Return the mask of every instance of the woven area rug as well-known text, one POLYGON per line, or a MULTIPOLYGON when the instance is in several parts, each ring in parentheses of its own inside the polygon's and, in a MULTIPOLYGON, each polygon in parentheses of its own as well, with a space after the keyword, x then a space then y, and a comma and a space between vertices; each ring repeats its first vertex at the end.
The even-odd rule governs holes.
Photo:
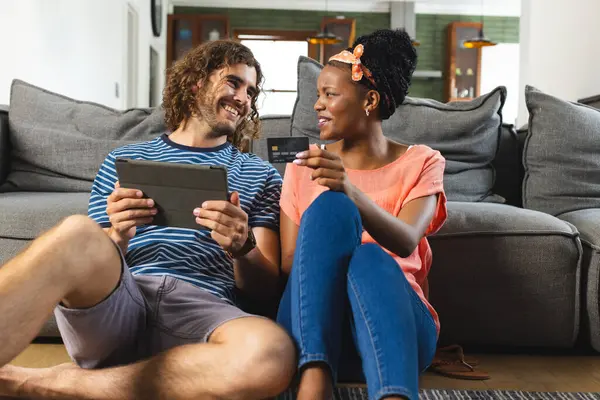
MULTIPOLYGON (((468 400, 475 399, 479 400, 483 399, 504 400, 552 400, 556 399, 563 400, 600 400, 600 393, 577 393, 555 392, 532 392, 514 391, 492 390, 438 390, 428 389, 420 391, 420 399, 427 400, 468 400)), ((366 389, 360 388, 335 388, 335 400, 368 400, 366 389)), ((294 400, 294 395, 289 391, 278 397, 278 400, 294 400)))

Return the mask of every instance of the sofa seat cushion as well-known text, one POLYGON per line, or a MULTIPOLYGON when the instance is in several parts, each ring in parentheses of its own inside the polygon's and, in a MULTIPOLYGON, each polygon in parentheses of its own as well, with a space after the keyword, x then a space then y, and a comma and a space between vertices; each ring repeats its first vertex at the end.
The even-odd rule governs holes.
POLYGON ((600 208, 594 208, 574 211, 559 215, 560 218, 574 225, 580 233, 583 246, 584 255, 582 265, 582 289, 584 293, 585 302, 583 319, 585 317, 592 346, 595 350, 600 352, 600 208))
POLYGON ((590 209, 584 209, 570 212, 559 215, 559 218, 568 222, 574 225, 580 233, 581 237, 581 240, 584 244, 597 249, 600 249, 600 208, 594 208, 590 209))
POLYGON ((0 238, 23 239, 28 240, 36 238, 39 234, 47 230, 69 215, 78 214, 87 214, 87 210, 89 198, 89 193, 22 192, 11 192, 9 193, 0 193, 0 238))
POLYGON ((455 344, 568 347, 573 345, 579 328, 579 283, 581 248, 576 229, 564 221, 543 213, 500 204, 482 203, 448 202, 448 220, 439 232, 430 238, 433 260, 430 276, 430 300, 440 315, 441 325, 440 343, 455 344))

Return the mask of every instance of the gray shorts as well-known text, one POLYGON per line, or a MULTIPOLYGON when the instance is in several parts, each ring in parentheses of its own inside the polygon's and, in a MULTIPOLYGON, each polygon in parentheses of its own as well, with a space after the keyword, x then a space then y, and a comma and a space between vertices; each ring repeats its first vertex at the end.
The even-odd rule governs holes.
POLYGON ((92 308, 84 309, 70 309, 60 305, 55 308, 55 316, 65 346, 71 358, 82 368, 100 368, 131 363, 154 355, 179 345, 206 342, 213 331, 227 321, 251 315, 192 284, 169 276, 133 276, 123 259, 121 280, 118 286, 110 296, 92 308))

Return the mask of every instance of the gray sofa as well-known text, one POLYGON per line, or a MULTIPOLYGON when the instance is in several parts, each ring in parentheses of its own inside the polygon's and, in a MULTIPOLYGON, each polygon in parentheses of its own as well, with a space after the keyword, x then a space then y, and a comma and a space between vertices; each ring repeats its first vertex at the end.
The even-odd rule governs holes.
MULTIPOLYGON (((598 316, 598 250, 600 246, 600 210, 581 214, 574 210, 558 218, 549 213, 523 207, 522 187, 526 170, 524 151, 535 145, 527 131, 517 132, 512 126, 502 125, 501 112, 506 92, 503 87, 470 102, 443 104, 431 100, 409 98, 393 120, 385 121, 385 133, 404 143, 424 143, 441 150, 447 160, 445 183, 449 200, 449 219, 440 232, 430 238, 433 254, 433 263, 430 275, 430 296, 441 317, 441 344, 560 348, 573 348, 580 334, 600 352, 600 322, 598 316)), ((126 143, 151 139, 163 131, 161 111, 141 109, 118 111, 94 104, 72 100, 16 80, 12 88, 10 106, 0 113, 0 263, 7 261, 39 234, 70 214, 86 213, 89 187, 97 168, 110 149, 126 143)), ((299 60, 299 93, 293 116, 263 116, 263 138, 252 142, 249 150, 266 159, 266 138, 305 134, 318 143, 311 107, 314 73, 318 73, 318 65, 299 60)), ((39 336, 58 336, 55 327, 50 320, 39 336)), ((275 165, 283 174, 285 166, 275 165)))

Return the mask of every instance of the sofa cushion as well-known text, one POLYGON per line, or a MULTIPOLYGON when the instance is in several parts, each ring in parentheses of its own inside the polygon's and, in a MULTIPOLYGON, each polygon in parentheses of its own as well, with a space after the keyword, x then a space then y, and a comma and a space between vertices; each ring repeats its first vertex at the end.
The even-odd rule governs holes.
POLYGON ((584 316, 587 320, 586 326, 591 343, 594 349, 600 352, 600 208, 573 211, 559 215, 559 218, 564 220, 574 225, 580 233, 584 254, 582 266, 582 288, 584 292, 585 305, 583 308, 585 313, 584 316))
POLYGON ((89 193, 67 193, 45 192, 16 192, 0 194, 0 238, 25 239, 33 239, 43 232, 49 229, 65 217, 74 214, 87 214, 87 210, 89 198, 89 193))
POLYGON ((440 342, 444 344, 528 346, 569 347, 573 345, 579 329, 579 300, 581 247, 576 229, 568 223, 544 213, 501 204, 456 202, 448 202, 448 219, 440 231, 429 239, 432 247, 433 261, 429 277, 431 302, 440 315, 441 327, 440 342))
POLYGON ((600 132, 600 110, 587 106, 562 100, 527 85, 525 92, 526 102, 529 113, 528 133, 524 151, 525 178, 523 184, 523 203, 524 207, 541 211, 554 215, 558 215, 571 211, 588 208, 600 208, 600 132))
MULTIPOLYGON (((503 202, 502 198, 492 193, 494 182, 494 170, 492 162, 497 152, 502 121, 501 113, 506 97, 506 89, 500 86, 491 92, 471 101, 464 101, 445 104, 434 100, 408 97, 403 105, 387 120, 383 121, 383 130, 386 135, 394 140, 408 144, 424 144, 440 151, 446 159, 446 167, 444 185, 449 201, 478 201, 503 202)), ((298 63, 298 94, 292 116, 291 132, 294 137, 302 135, 318 139, 317 115, 313 108, 316 98, 316 84, 322 65, 307 57, 300 57, 298 63)))
POLYGON ((317 114, 314 109, 314 105, 317 99, 317 80, 323 65, 308 57, 300 56, 298 60, 297 75, 297 95, 292 114, 291 132, 293 136, 307 136, 317 140, 319 137, 318 121, 317 114))
POLYGON ((165 131, 163 113, 159 108, 153 113, 151 109, 135 109, 120 111, 90 102, 79 101, 42 89, 19 80, 14 80, 11 89, 9 116, 10 138, 12 146, 11 153, 11 167, 7 180, 0 191, 78 191, 89 192, 94 178, 103 160, 112 149, 125 144, 149 140, 154 138, 165 131))

